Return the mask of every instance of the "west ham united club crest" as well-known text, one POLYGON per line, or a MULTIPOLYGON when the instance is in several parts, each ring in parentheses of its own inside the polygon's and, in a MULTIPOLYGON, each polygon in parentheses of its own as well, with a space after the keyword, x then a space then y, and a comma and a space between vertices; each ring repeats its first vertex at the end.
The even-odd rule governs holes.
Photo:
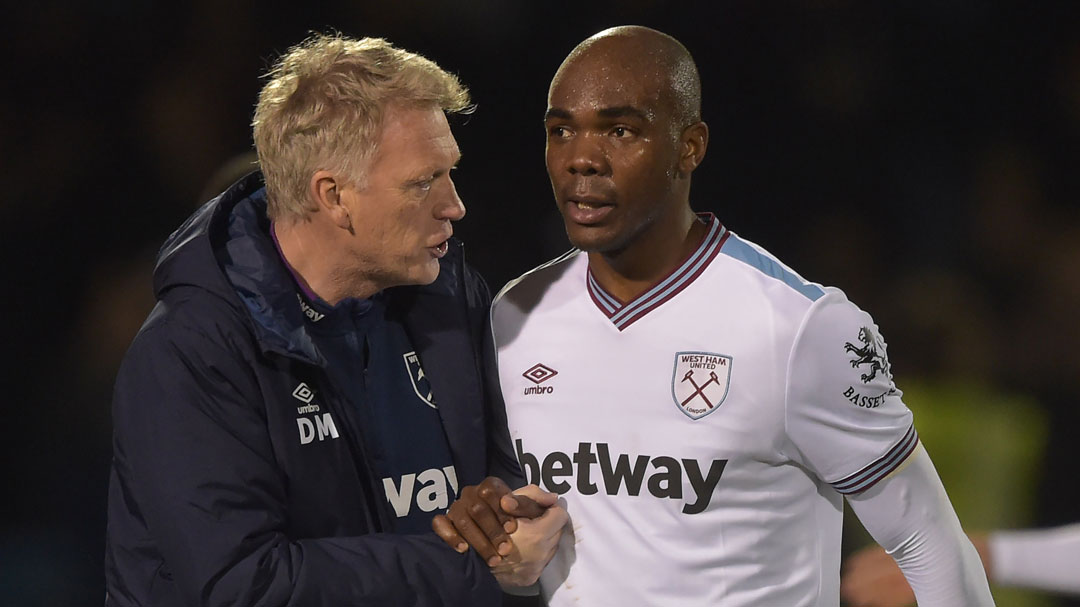
POLYGON ((675 356, 674 368, 672 380, 672 394, 675 403, 683 413, 692 419, 697 420, 715 411, 723 402, 728 394, 732 361, 731 356, 707 352, 678 352, 675 356))
POLYGON ((426 376, 422 368, 415 352, 407 352, 403 356, 415 393, 424 403, 432 408, 437 408, 430 382, 426 376))

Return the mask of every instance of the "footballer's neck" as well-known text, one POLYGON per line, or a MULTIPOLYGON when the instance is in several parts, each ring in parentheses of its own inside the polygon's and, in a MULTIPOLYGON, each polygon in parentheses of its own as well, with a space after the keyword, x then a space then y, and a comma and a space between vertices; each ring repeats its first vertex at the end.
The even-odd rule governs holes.
POLYGON ((655 285, 685 261, 700 244, 707 231, 707 226, 701 222, 687 204, 685 211, 674 215, 671 219, 657 223, 634 237, 631 243, 617 251, 589 252, 589 265, 594 277, 605 290, 624 302, 629 302, 655 285))

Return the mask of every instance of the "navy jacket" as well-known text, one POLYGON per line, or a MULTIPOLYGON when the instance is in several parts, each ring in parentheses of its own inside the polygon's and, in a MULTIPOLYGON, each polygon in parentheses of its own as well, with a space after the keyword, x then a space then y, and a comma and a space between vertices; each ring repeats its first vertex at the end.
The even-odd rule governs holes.
MULTIPOLYGON (((158 302, 125 357, 117 379, 113 405, 114 453, 109 492, 106 566, 107 606, 257 606, 476 605, 499 604, 501 594, 486 565, 473 553, 458 555, 434 535, 390 534, 392 516, 378 478, 369 463, 354 410, 330 384, 324 360, 308 336, 293 282, 269 237, 261 175, 248 176, 195 213, 162 247, 153 279, 158 302), (338 436, 322 427, 319 439, 302 444, 298 431, 298 406, 317 404, 321 414, 330 413, 338 436)), ((433 285, 388 289, 387 304, 400 314, 439 401, 439 410, 461 486, 478 483, 488 474, 500 475, 515 486, 523 483, 511 448, 497 389, 487 312, 491 300, 485 283, 463 260, 461 244, 454 240, 433 285)))

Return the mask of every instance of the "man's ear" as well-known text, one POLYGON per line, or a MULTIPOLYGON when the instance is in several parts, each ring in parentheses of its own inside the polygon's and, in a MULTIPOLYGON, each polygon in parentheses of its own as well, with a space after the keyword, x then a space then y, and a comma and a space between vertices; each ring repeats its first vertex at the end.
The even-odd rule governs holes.
POLYGON ((700 164, 703 160, 706 152, 709 136, 709 131, 706 123, 700 121, 685 128, 680 138, 680 155, 678 165, 679 176, 688 177, 700 164))
POLYGON ((309 198, 314 204, 314 211, 324 213, 334 224, 344 229, 351 229, 351 220, 348 209, 342 202, 341 197, 343 182, 328 170, 319 170, 313 174, 309 183, 309 198))

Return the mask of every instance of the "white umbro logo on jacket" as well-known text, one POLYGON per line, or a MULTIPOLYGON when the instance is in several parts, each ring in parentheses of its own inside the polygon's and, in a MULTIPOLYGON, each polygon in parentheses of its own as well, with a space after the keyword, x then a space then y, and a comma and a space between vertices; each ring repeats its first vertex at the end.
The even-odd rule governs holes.
POLYGON ((320 406, 313 402, 315 393, 306 383, 300 382, 292 392, 293 397, 305 404, 296 408, 299 416, 296 418, 300 439, 300 444, 308 444, 317 439, 321 442, 328 437, 332 439, 339 438, 339 433, 330 412, 320 413, 320 406), (316 415, 307 418, 307 413, 316 415))

